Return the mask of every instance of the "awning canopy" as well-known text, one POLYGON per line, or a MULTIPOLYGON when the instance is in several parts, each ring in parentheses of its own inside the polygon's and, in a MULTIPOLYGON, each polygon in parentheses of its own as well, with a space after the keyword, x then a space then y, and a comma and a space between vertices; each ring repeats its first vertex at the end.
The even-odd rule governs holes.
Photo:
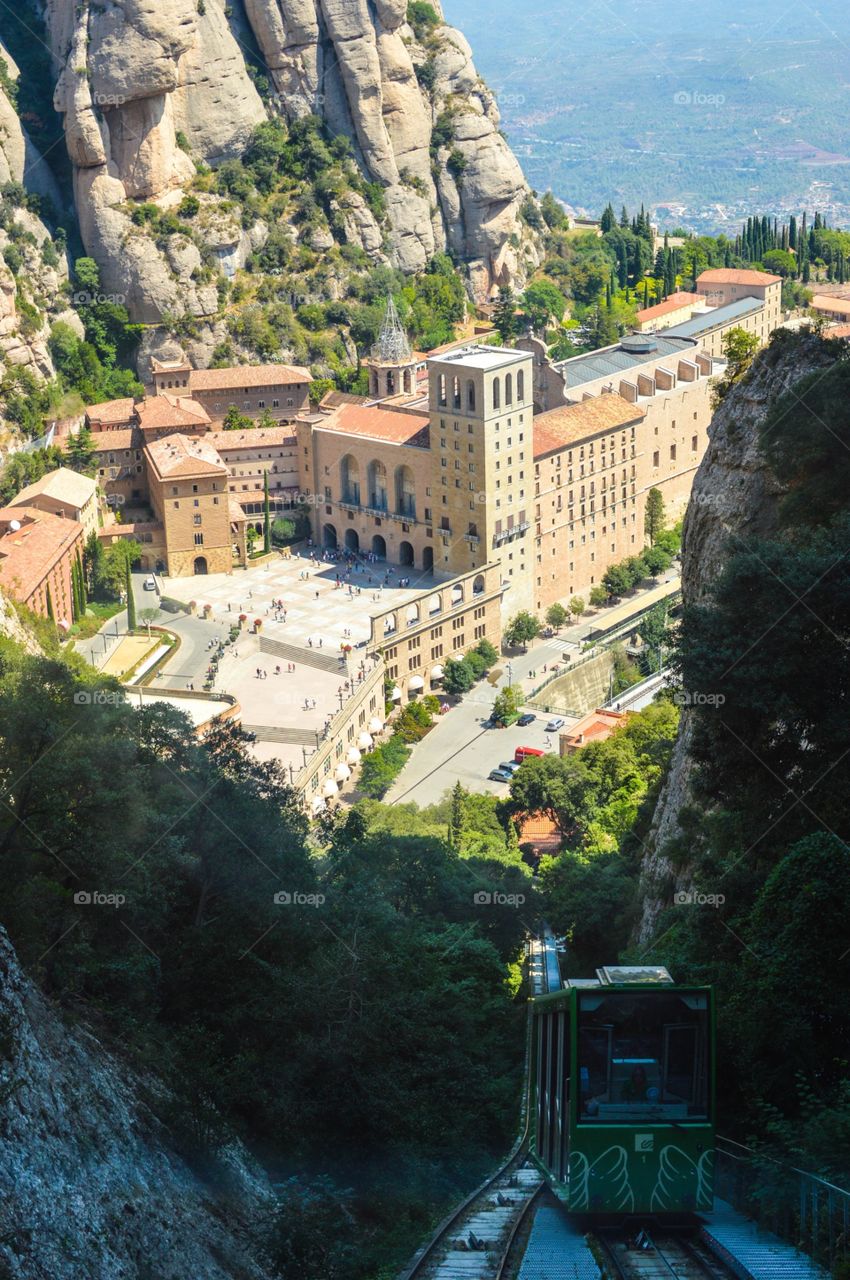
POLYGON ((324 797, 330 797, 336 794, 339 790, 337 782, 332 778, 328 778, 325 782, 322 789, 324 797))
POLYGON ((369 733, 374 735, 382 732, 384 728, 384 722, 379 716, 374 716, 369 720, 368 729, 369 733))
POLYGON ((402 696, 402 692, 401 688, 397 685, 395 685, 392 690, 390 696, 392 701, 401 700, 402 696))
POLYGON ((442 679, 444 676, 444 669, 442 665, 436 664, 431 670, 430 677, 432 681, 442 679))
POLYGON ((341 762, 337 767, 335 771, 335 778, 338 783, 343 783, 349 779, 351 775, 351 771, 349 767, 345 762, 341 762))
POLYGON ((351 747, 347 753, 346 760, 348 764, 353 767, 360 763, 361 759, 361 752, 355 747, 351 747))
POLYGON ((322 796, 315 796, 312 802, 312 812, 316 814, 322 811, 326 806, 326 802, 322 796))
POLYGON ((358 737, 357 742, 357 746, 361 751, 371 749, 373 744, 373 740, 369 733, 363 730, 358 737))
POLYGON ((422 676, 415 675, 410 678, 408 685, 410 690, 419 690, 424 688, 424 680, 422 676))

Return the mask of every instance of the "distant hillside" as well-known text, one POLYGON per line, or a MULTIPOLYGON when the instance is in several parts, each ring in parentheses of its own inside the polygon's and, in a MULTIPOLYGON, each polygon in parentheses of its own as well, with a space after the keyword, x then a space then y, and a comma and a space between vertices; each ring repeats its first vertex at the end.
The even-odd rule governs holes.
POLYGON ((550 188, 573 207, 598 213, 607 201, 672 205, 667 225, 683 220, 698 230, 723 230, 725 213, 736 219, 754 202, 776 214, 806 206, 830 210, 832 223, 850 222, 850 79, 847 75, 847 15, 844 0, 824 0, 815 10, 772 14, 762 0, 716 0, 712 5, 682 5, 674 0, 630 0, 588 9, 526 0, 519 23, 513 0, 446 0, 446 18, 461 25, 475 47, 478 62, 497 95, 507 135, 533 187, 550 188))

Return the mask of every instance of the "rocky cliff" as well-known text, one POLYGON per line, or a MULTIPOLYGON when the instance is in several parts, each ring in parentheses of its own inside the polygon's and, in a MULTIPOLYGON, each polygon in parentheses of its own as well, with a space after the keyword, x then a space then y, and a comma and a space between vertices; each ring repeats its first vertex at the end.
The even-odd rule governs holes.
MULTIPOLYGON (((715 414, 709 430, 709 446, 697 472, 683 530, 682 591, 684 604, 693 604, 703 598, 723 566, 728 546, 773 535, 778 525, 778 499, 782 493, 759 448, 759 428, 773 400, 815 370, 829 366, 837 357, 837 344, 829 344, 814 336, 800 340, 780 332, 768 349, 761 353, 743 381, 731 390, 715 414)), ((691 887, 688 867, 675 869, 665 855, 665 845, 681 834, 680 815, 691 799, 693 714, 685 706, 668 776, 658 801, 642 867, 640 895, 642 909, 637 933, 640 943, 651 940, 660 913, 670 902, 674 891, 691 887)))
POLYGON ((60 318, 71 322, 79 333, 83 329, 75 314, 70 312, 67 294, 68 266, 64 253, 55 252, 50 233, 41 218, 27 206, 27 194, 44 197, 58 206, 58 193, 50 171, 37 152, 18 115, 15 98, 19 76, 18 68, 0 41, 0 187, 6 193, 0 203, 0 377, 5 366, 28 368, 40 376, 52 376, 53 368, 47 344, 50 323, 60 318))
POLYGON ((70 1029, 24 976, 4 930, 0 929, 0 1272, 11 1280, 146 1280, 153 1277, 201 1277, 205 1280, 263 1280, 267 1273, 253 1260, 248 1242, 256 1216, 271 1202, 268 1183, 239 1150, 228 1150, 216 1191, 201 1181, 175 1152, 142 1087, 87 1031, 70 1029))
POLYGON ((242 156, 257 125, 277 114, 290 122, 308 114, 320 116, 333 134, 349 137, 363 178, 383 189, 382 210, 377 216, 355 191, 340 200, 334 235, 409 273, 421 269, 436 251, 448 250, 468 264, 471 292, 484 299, 499 282, 522 281, 537 259, 537 246, 518 213, 527 189, 519 166, 499 132, 496 103, 474 68, 468 43, 430 5, 415 30, 407 21, 407 0, 245 0, 244 8, 217 0, 47 0, 46 23, 56 74, 55 107, 63 116, 81 234, 88 253, 100 263, 104 292, 123 298, 133 319, 154 324, 167 313, 213 319, 219 307, 218 276, 230 277, 267 236, 268 226, 230 201, 206 195, 201 239, 172 228, 156 235, 132 211, 141 202, 173 211, 206 170, 242 156))

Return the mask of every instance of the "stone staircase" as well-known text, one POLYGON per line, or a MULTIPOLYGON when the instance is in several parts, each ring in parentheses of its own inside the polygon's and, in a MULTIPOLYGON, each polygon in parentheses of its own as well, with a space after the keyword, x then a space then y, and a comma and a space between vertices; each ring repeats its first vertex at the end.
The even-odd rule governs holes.
POLYGON ((261 653, 286 661, 309 666, 319 670, 346 676, 346 664, 341 654, 326 653, 318 649, 299 646, 271 639, 261 634, 259 645, 261 653))

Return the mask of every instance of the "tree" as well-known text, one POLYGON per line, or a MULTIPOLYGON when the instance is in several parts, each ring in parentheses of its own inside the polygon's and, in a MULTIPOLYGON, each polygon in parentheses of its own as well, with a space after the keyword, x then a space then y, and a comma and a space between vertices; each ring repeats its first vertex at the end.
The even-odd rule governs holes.
POLYGON ((498 660, 498 653, 494 646, 484 637, 476 646, 476 651, 484 660, 489 670, 498 660))
POLYGON ((517 331, 516 300, 512 290, 504 286, 500 288, 498 298, 493 310, 493 322, 502 342, 507 345, 512 341, 517 331))
POLYGON ((650 575, 654 578, 667 569, 672 561, 671 553, 664 546, 656 545, 648 547, 643 553, 642 558, 650 575))
POLYGON ((223 429, 227 431, 232 430, 241 430, 252 429, 255 425, 253 420, 249 417, 241 413, 235 405, 229 405, 223 421, 223 429))
POLYGON ((504 630, 503 637, 505 644, 509 647, 525 647, 540 634, 540 623, 534 616, 527 611, 520 611, 509 622, 504 630))
POLYGON ((523 703, 523 694, 520 686, 510 685, 499 692, 494 701, 492 715, 493 720, 503 724, 509 723, 518 713, 523 703))
POLYGON ((522 297, 522 306, 534 331, 544 331, 551 321, 561 322, 566 306, 566 299, 560 289, 551 281, 547 279, 533 281, 525 291, 522 297))
POLYGON ((556 630, 563 626, 568 617, 567 610, 558 602, 554 602, 548 609, 545 616, 546 623, 556 630))
POLYGON ((645 532, 652 546, 656 543, 658 535, 665 527, 665 506, 662 493, 657 487, 651 487, 647 495, 644 524, 645 532))
POLYGON ((271 549, 271 528, 270 505, 268 470, 264 471, 264 510, 263 533, 263 549, 267 555, 271 549))
POLYGON ((606 604, 609 597, 605 587, 599 584, 592 586, 589 595, 589 602, 592 607, 598 608, 606 604))
POLYGON ((127 600, 127 615, 128 631, 133 632, 137 627, 136 606, 133 585, 131 563, 128 556, 125 562, 125 585, 127 600))
POLYGON ((84 424, 77 432, 70 437, 66 449, 66 457, 68 468, 81 473, 88 473, 93 469, 94 459, 94 444, 91 430, 84 424))
POLYGON ((575 596, 570 599, 569 605, 570 611, 577 620, 584 614, 586 606, 585 601, 581 596, 575 596))
POLYGON ((603 576, 603 583, 609 595, 618 597, 625 594, 632 588, 632 580, 630 575, 623 564, 616 564, 609 567, 603 576))
POLYGON ((141 622, 146 625, 149 640, 151 624, 156 621, 159 615, 159 609, 155 607, 146 607, 138 611, 138 617, 141 622))
POLYGON ((465 655, 464 660, 472 670, 475 680, 479 680, 486 674, 488 667, 487 662, 478 651, 474 649, 465 655))
POLYGON ((460 695, 469 691, 475 682, 476 676, 471 664, 464 659, 449 658, 445 664, 443 684, 446 692, 452 695, 460 695))

